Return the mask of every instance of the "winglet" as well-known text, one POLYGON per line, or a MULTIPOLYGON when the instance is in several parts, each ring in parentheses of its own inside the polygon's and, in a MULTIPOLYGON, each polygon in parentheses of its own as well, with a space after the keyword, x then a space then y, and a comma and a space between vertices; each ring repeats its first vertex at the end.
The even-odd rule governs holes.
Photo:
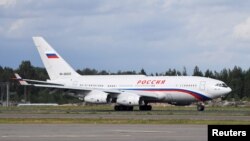
POLYGON ((16 80, 18 80, 21 85, 29 85, 26 81, 21 78, 19 74, 15 73, 16 80))

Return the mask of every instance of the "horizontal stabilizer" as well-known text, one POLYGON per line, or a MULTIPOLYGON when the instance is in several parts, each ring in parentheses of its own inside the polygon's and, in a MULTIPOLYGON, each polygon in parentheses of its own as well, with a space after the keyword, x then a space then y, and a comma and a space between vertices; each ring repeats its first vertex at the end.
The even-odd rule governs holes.
POLYGON ((21 78, 19 74, 15 73, 15 77, 17 77, 14 79, 18 80, 21 85, 29 85, 26 81, 21 78))
POLYGON ((63 84, 55 83, 44 81, 37 80, 27 79, 22 79, 19 74, 15 73, 15 77, 17 77, 14 79, 18 80, 21 85, 34 85, 41 84, 47 86, 45 85, 60 86, 65 86, 63 84), (28 83, 29 82, 31 83, 28 83))

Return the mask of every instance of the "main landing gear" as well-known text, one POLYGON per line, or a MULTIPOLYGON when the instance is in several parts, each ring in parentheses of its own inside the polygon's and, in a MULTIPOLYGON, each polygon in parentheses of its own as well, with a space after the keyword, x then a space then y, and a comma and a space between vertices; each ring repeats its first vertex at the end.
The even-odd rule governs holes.
MULTIPOLYGON (((128 106, 120 105, 116 105, 115 107, 114 105, 114 110, 117 111, 133 111, 133 106, 128 106)), ((139 110, 142 111, 151 111, 152 110, 152 106, 150 105, 142 105, 144 106, 139 106, 139 110)))
POLYGON ((142 105, 144 106, 139 106, 139 110, 142 111, 151 111, 152 110, 152 106, 150 105, 142 105))
POLYGON ((197 111, 204 111, 205 110, 205 106, 204 103, 198 103, 197 106, 197 111))
POLYGON ((133 111, 133 106, 126 106, 120 105, 116 105, 114 108, 115 111, 133 111))

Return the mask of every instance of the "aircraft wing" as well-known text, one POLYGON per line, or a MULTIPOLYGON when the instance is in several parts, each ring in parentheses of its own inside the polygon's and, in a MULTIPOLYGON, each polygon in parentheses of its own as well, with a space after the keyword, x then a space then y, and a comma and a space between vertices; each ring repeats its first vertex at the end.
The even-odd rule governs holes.
POLYGON ((50 88, 55 89, 59 89, 69 91, 73 91, 80 92, 78 91, 86 92, 97 91, 101 91, 109 94, 113 96, 111 97, 116 97, 121 94, 121 95, 125 93, 126 93, 126 96, 133 95, 137 95, 139 96, 146 101, 153 101, 157 99, 158 98, 146 95, 140 95, 135 91, 119 90, 118 88, 117 90, 113 89, 97 89, 82 87, 69 86, 65 86, 64 84, 55 83, 44 81, 35 80, 27 79, 22 79, 19 74, 16 73, 15 76, 16 76, 15 80, 18 80, 21 85, 32 86, 37 87, 50 88))
MULTIPOLYGON (((51 88, 55 88, 68 90, 72 90, 85 91, 92 91, 93 89, 82 87, 72 87, 61 85, 55 85, 51 84, 53 85, 41 84, 29 84, 29 85, 37 87, 42 87, 51 88)), ((122 92, 118 90, 114 90, 98 89, 94 89, 96 90, 103 91, 109 93, 116 93, 118 94, 122 92)))
MULTIPOLYGON (((12 79, 19 81, 19 82, 21 85, 32 86, 38 87, 51 88, 55 88, 69 90, 87 91, 92 91, 93 89, 88 88, 84 87, 80 87, 66 86, 62 84, 58 83, 54 83, 50 82, 37 80, 27 79, 22 79, 19 74, 15 73, 15 77, 17 77, 12 79), (32 83, 29 83, 30 82, 32 83)), ((97 89, 95 90, 103 91, 107 93, 111 93, 118 94, 122 92, 119 90, 113 90, 101 89, 97 89)))

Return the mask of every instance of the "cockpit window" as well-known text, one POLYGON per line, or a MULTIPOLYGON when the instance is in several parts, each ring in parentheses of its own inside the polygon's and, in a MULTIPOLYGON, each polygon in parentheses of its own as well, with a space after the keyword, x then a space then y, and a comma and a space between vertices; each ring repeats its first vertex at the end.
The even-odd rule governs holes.
POLYGON ((227 88, 228 86, 224 83, 218 83, 215 85, 219 87, 223 87, 227 88))
POLYGON ((223 88, 224 87, 229 87, 224 83, 222 83, 223 88))

